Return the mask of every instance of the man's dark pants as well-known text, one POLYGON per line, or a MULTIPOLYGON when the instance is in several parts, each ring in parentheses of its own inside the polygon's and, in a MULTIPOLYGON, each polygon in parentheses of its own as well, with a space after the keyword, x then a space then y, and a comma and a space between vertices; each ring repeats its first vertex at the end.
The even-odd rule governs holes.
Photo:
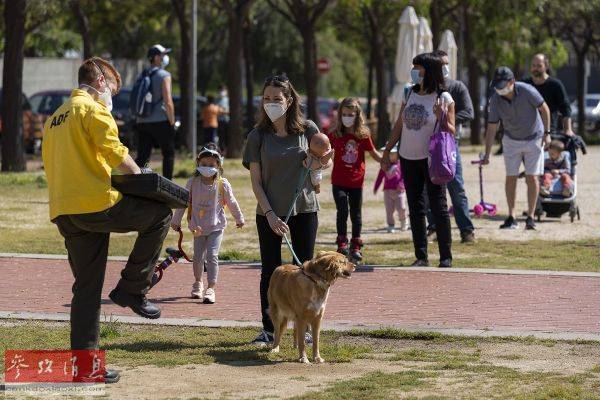
POLYGON ((163 158, 162 171, 162 175, 168 179, 172 179, 175 155, 175 133, 174 128, 170 125, 168 121, 160 121, 162 122, 143 123, 139 123, 135 126, 138 133, 138 145, 136 162, 140 168, 144 167, 149 161, 154 143, 156 143, 160 146, 163 158))
POLYGON ((122 271, 118 285, 120 289, 133 294, 146 294, 150 287, 152 275, 166 235, 169 229, 172 213, 168 207, 160 203, 135 197, 124 196, 119 202, 109 209, 95 213, 62 215, 53 220, 65 240, 69 261, 75 280, 72 288, 73 296, 71 307, 71 349, 93 349, 98 347, 99 325, 101 298, 107 260, 110 232, 123 232, 138 231, 138 236, 125 267, 122 271))

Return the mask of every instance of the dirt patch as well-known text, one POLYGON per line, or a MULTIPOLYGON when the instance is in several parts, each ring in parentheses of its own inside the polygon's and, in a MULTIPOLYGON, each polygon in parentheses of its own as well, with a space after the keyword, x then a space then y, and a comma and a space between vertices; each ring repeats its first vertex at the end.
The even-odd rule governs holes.
MULTIPOLYGON (((201 365, 189 365, 170 368, 147 366, 123 369, 121 383, 107 387, 109 397, 116 396, 123 399, 158 399, 195 397, 213 399, 287 398, 325 389, 334 382, 354 379, 376 371, 391 373, 406 371, 427 370, 441 361, 424 361, 393 358, 399 354, 409 354, 423 350, 427 354, 466 360, 466 364, 509 368, 524 373, 533 372, 566 375, 588 372, 600 362, 600 346, 592 344, 574 344, 561 342, 551 345, 505 342, 470 341, 440 342, 376 339, 361 337, 342 337, 339 342, 369 345, 375 350, 365 359, 357 359, 350 363, 305 365, 297 363, 275 363, 261 364, 253 362, 201 365)), ((479 379, 474 372, 466 373, 441 369, 436 371, 437 376, 429 378, 427 387, 410 392, 397 393, 399 397, 432 395, 453 397, 458 393, 489 393, 493 386, 500 383, 495 379, 479 379)))

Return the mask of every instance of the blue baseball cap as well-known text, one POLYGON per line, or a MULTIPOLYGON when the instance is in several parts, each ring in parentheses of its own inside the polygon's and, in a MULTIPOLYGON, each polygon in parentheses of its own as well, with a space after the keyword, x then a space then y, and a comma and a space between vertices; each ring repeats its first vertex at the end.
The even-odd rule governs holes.
POLYGON ((501 89, 505 88, 508 83, 509 82, 514 79, 514 75, 511 69, 505 66, 501 66, 495 70, 493 80, 492 78, 491 86, 496 89, 501 89))

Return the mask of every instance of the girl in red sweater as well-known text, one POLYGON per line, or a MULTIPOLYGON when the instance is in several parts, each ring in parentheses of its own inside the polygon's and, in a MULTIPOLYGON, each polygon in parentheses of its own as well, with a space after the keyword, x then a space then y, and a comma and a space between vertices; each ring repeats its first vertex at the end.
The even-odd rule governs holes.
POLYGON ((362 255, 361 250, 363 243, 361 239, 362 219, 361 213, 363 184, 365 173, 365 151, 369 153, 378 163, 381 159, 381 155, 375 150, 368 127, 366 126, 363 112, 358 100, 354 98, 345 98, 339 106, 336 125, 329 136, 334 152, 334 164, 332 174, 332 181, 333 195, 337 210, 337 218, 336 222, 338 251, 356 261, 362 261, 362 255), (349 210, 352 224, 352 238, 348 249, 347 224, 349 210))

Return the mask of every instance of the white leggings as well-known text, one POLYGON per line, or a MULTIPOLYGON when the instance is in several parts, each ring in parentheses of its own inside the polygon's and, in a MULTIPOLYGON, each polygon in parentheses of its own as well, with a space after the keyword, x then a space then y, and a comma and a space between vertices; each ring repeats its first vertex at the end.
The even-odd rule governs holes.
POLYGON ((207 278, 209 286, 217 282, 219 266, 218 265, 218 256, 223 234, 223 230, 213 231, 210 235, 194 237, 194 255, 193 268, 196 281, 201 281, 205 262, 206 261, 207 278))

